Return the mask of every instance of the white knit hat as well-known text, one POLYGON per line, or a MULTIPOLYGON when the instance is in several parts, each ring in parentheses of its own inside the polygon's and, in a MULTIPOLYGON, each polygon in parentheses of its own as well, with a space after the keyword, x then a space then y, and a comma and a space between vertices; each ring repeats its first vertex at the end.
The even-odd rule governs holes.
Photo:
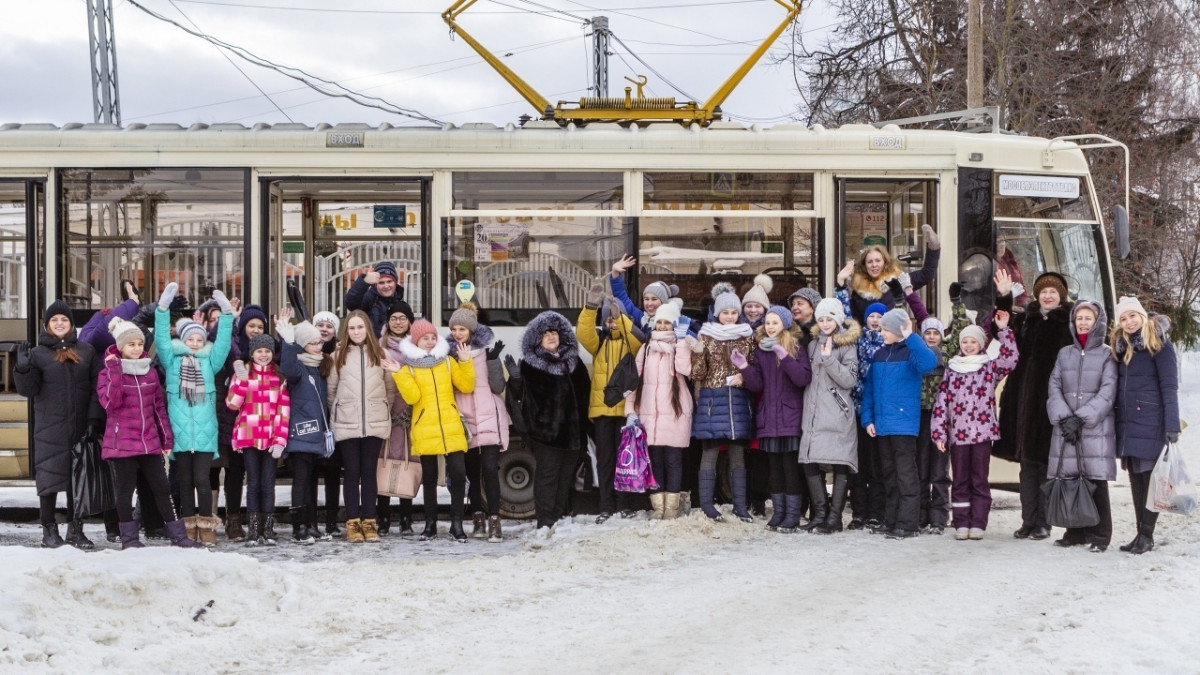
POLYGON ((328 311, 320 311, 313 316, 312 323, 315 326, 321 323, 331 323, 336 331, 339 329, 340 321, 336 315, 328 311))
POLYGON ((680 319, 683 301, 679 298, 672 298, 671 300, 663 304, 656 310, 651 323, 651 327, 656 323, 660 321, 669 321, 673 325, 680 319))
POLYGON ((833 298, 824 298, 817 305, 814 312, 814 319, 819 319, 823 317, 828 317, 833 319, 840 325, 844 323, 845 319, 844 308, 840 300, 833 298))
POLYGON ((1115 316, 1118 321, 1127 312, 1132 311, 1142 315, 1144 318, 1148 318, 1148 314, 1136 296, 1122 296, 1118 302, 1115 311, 1115 316))
POLYGON ((960 344, 964 338, 973 338, 980 346, 981 350, 986 349, 989 341, 985 332, 980 326, 974 325, 969 325, 960 332, 959 339, 960 344))
POLYGON ((769 298, 769 293, 773 287, 773 281, 768 275, 760 274, 754 278, 754 285, 745 295, 742 299, 743 308, 747 303, 754 302, 758 303, 765 308, 769 308, 772 304, 769 298))
POLYGON ((945 331, 944 324, 936 317, 930 316, 923 321, 920 328, 922 334, 932 329, 936 329, 939 333, 944 335, 945 331))
POLYGON ((108 329, 115 341, 118 350, 122 349, 128 344, 136 339, 141 339, 145 344, 145 336, 141 329, 135 324, 120 317, 113 316, 108 325, 108 329))

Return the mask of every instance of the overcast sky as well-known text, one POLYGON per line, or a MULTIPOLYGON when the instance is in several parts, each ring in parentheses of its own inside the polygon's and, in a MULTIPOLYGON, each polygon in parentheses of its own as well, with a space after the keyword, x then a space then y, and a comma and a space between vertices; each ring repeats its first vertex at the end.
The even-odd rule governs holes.
MULTIPOLYGON (((440 16, 451 0, 138 0, 139 4, 181 24, 279 64, 299 69, 443 121, 506 123, 536 112, 460 39, 452 39, 440 16)), ((647 95, 685 97, 629 55, 630 49, 678 87, 703 103, 785 15, 775 0, 479 0, 458 21, 551 102, 587 95, 590 76, 590 28, 577 19, 606 14, 612 31, 630 48, 614 43, 609 67, 610 95, 622 95, 625 75, 648 75, 647 95)), ((113 0, 122 122, 137 122, 304 122, 418 123, 401 116, 326 97, 293 80, 237 58, 167 22, 149 16, 126 0, 113 0)), ((5 20, 0 25, 0 64, 3 72, 0 122, 91 122, 92 108, 86 3, 82 0, 4 1, 5 20)), ((771 64, 770 55, 783 52, 786 33, 723 105, 729 117, 768 124, 786 121, 800 105, 791 67, 771 64)), ((817 39, 834 20, 818 6, 801 15, 807 39, 817 39)))

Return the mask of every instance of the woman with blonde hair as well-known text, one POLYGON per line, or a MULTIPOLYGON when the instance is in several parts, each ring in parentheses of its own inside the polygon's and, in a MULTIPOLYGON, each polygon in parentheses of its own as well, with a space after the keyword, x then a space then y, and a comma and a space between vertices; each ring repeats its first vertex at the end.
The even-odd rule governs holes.
POLYGON ((922 267, 910 274, 904 271, 899 260, 893 257, 884 246, 875 245, 864 247, 856 260, 849 261, 837 275, 837 288, 849 290, 852 319, 865 324, 865 309, 873 303, 882 301, 887 307, 898 306, 904 302, 904 295, 922 288, 934 279, 940 257, 940 241, 932 227, 927 224, 922 226, 926 247, 922 267))

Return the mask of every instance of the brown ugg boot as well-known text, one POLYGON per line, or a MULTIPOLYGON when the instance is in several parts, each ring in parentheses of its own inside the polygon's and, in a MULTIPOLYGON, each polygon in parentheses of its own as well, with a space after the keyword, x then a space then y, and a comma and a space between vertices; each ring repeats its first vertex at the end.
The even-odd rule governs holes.
POLYGON ((199 516, 190 516, 182 519, 185 526, 186 536, 194 541, 200 541, 199 530, 199 516))
POLYGON ((363 540, 369 543, 376 543, 380 541, 380 535, 377 528, 377 523, 375 519, 361 519, 360 524, 363 540))
POLYGON ((362 521, 358 518, 355 518, 346 520, 346 534, 347 542, 352 543, 363 543, 365 540, 364 530, 362 526, 362 521))
POLYGON ((198 516, 199 541, 207 547, 215 547, 217 542, 216 529, 220 524, 220 520, 215 517, 198 516))
POLYGON ((228 539, 232 542, 240 542, 245 540, 246 534, 242 524, 242 519, 240 513, 232 513, 227 516, 225 531, 228 539))

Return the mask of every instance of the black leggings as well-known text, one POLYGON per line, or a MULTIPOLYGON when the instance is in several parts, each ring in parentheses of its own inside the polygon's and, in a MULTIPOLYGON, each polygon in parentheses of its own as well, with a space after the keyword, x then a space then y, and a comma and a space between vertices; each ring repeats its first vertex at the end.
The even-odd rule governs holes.
MULTIPOLYGON (((152 498, 163 523, 176 520, 170 497, 170 490, 162 456, 157 454, 114 459, 110 461, 115 474, 116 509, 120 523, 134 521, 133 508, 133 493, 139 482, 139 473, 148 488, 149 495, 142 496, 152 498)), ((144 515, 151 509, 151 505, 143 501, 142 508, 144 515)))
POLYGON ((294 452, 289 455, 292 473, 291 504, 292 509, 299 509, 305 507, 315 507, 315 501, 316 461, 318 456, 312 453, 294 452))
POLYGON ((500 445, 488 445, 466 451, 465 463, 468 480, 468 500, 472 512, 486 511, 489 516, 499 516, 500 501, 499 462, 500 445), (481 485, 487 503, 486 510, 481 500, 481 485))
POLYGON ((245 463, 247 479, 247 510, 252 513, 273 513, 275 509, 275 486, 277 470, 277 460, 267 451, 250 448, 245 448, 242 453, 245 463))
MULTIPOLYGON (((220 446, 220 456, 226 459, 224 486, 226 497, 226 515, 239 513, 242 505, 242 494, 245 476, 245 463, 242 453, 233 451, 230 446, 220 446)), ((223 467, 215 467, 210 468, 210 489, 215 492, 221 488, 220 473, 223 467)), ((213 504, 214 509, 218 507, 213 504)))
MULTIPOLYGON (((808 463, 802 465, 805 477, 816 477, 821 476, 825 473, 821 469, 821 464, 816 464, 808 463)), ((835 476, 842 475, 849 475, 850 471, 848 465, 836 464, 831 465, 832 472, 835 476)))
MULTIPOLYGON (((447 483, 451 494, 452 518, 461 519, 463 514, 464 486, 466 479, 466 452, 450 452, 445 455, 447 483)), ((438 455, 424 455, 420 457, 422 468, 422 485, 425 517, 427 522, 437 519, 438 500, 437 493, 438 465, 438 455)))
POLYGON ((797 495, 801 493, 800 465, 798 461, 798 452, 772 452, 767 454, 770 469, 769 473, 770 489, 772 494, 782 494, 797 495))
POLYGON ((720 448, 725 445, 728 454, 730 470, 745 470, 745 443, 740 441, 719 439, 701 441, 702 453, 700 471, 716 471, 720 448))
POLYGON ((652 474, 659 486, 659 491, 674 493, 682 491, 683 461, 683 448, 657 445, 650 445, 648 449, 651 461, 652 474))
POLYGON ((331 457, 317 460, 314 478, 310 487, 310 500, 314 507, 317 503, 318 491, 318 478, 324 481, 326 523, 336 523, 340 494, 341 464, 340 451, 336 450, 331 457))
POLYGON ((338 441, 337 445, 341 452, 345 473, 343 490, 347 519, 372 519, 376 518, 377 498, 377 464, 383 440, 376 437, 366 437, 338 441))
POLYGON ((211 489, 208 480, 213 459, 212 452, 175 452, 175 462, 179 480, 180 492, 180 511, 183 518, 197 515, 213 516, 211 489))
MULTIPOLYGON (((39 512, 40 520, 42 525, 52 525, 56 524, 56 517, 55 513, 58 493, 55 492, 39 497, 39 512)), ((67 506, 68 520, 74 519, 74 510, 73 495, 71 491, 65 491, 67 506)))

